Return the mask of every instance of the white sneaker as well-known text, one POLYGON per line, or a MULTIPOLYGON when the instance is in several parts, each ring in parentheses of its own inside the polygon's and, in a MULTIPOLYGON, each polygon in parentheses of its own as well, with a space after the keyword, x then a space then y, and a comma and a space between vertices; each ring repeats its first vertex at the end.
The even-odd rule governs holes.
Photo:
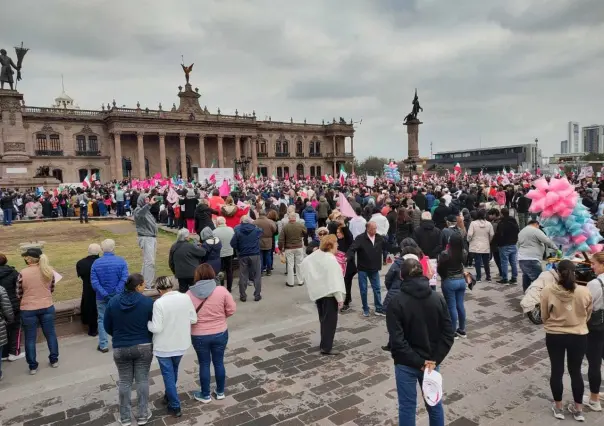
POLYGON ((25 352, 21 352, 19 355, 15 355, 9 354, 8 359, 9 362, 13 362, 23 358, 25 357, 25 352))
POLYGON ((37 373, 37 369, 33 369, 29 371, 29 374, 32 375, 36 375, 37 373))
POLYGON ((556 408, 555 404, 552 404, 552 409, 554 417, 561 420, 564 420, 565 418, 564 414, 563 409, 560 409, 556 408))
POLYGON ((582 411, 577 410, 577 409, 574 404, 575 403, 570 403, 567 408, 567 409, 573 416, 573 418, 577 421, 582 422, 586 421, 582 411))
POLYGON ((602 409, 600 401, 591 401, 590 397, 588 396, 584 396, 583 399, 583 404, 588 407, 593 411, 599 412, 603 410, 602 409))

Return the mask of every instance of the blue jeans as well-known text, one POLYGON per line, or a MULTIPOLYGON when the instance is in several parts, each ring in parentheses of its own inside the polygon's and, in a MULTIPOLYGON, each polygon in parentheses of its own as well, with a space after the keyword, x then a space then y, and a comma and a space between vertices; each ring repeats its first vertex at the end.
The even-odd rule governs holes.
POLYGON ((24 328, 25 340, 26 359, 30 370, 37 370, 39 364, 36 360, 36 340, 38 323, 41 327, 44 335, 46 339, 49 351, 49 360, 51 364, 58 362, 59 353, 58 342, 54 324, 55 316, 55 306, 37 310, 21 310, 21 320, 24 328))
POLYGON ((85 207, 80 207, 80 223, 84 222, 84 220, 87 224, 88 220, 88 206, 83 206, 85 207))
POLYGON ((216 394, 223 394, 225 389, 226 373, 224 365, 224 355, 228 339, 228 330, 221 333, 210 335, 192 336, 192 343, 198 358, 201 389, 202 396, 205 398, 210 398, 210 364, 214 365, 215 378, 216 382, 216 394))
POLYGON ((272 250, 270 249, 268 250, 261 250, 261 270, 265 271, 269 272, 268 271, 272 270, 273 265, 272 250))
POLYGON ((107 306, 107 302, 101 300, 97 300, 97 311, 98 317, 97 315, 98 327, 98 335, 99 347, 102 349, 108 348, 108 335, 104 328, 104 317, 107 306))
POLYGON ((465 331, 466 315, 464 303, 464 297, 467 285, 464 278, 456 278, 454 279, 445 279, 441 286, 442 291, 447 304, 452 323, 452 327, 454 331, 458 330, 465 331), (459 321, 459 327, 457 327, 458 319, 459 321))
POLYGON ((519 260, 519 265, 522 272, 523 278, 523 291, 527 292, 526 291, 533 281, 535 281, 542 272, 541 262, 538 260, 519 260))
POLYGON ((489 253, 472 253, 475 262, 476 278, 477 281, 481 281, 481 269, 483 265, 484 267, 487 281, 491 278, 490 269, 489 259, 490 255, 489 253))
MULTIPOLYGON (((397 389, 399 412, 399 426, 415 426, 416 422, 417 392, 417 384, 422 385, 423 379, 423 372, 417 369, 411 367, 395 364, 395 377, 397 389)), ((425 404, 429 417, 429 426, 444 426, 444 409, 443 411, 442 401, 433 407, 425 404)))
POLYGON ((125 215, 124 210, 124 202, 122 201, 117 201, 116 204, 116 215, 117 217, 121 217, 125 215))
POLYGON ((517 280, 517 249, 516 245, 509 245, 505 246, 499 247, 499 250, 501 262, 501 278, 507 281, 508 261, 511 266, 511 280, 517 280))
POLYGON ((178 371, 179 366, 182 356, 162 357, 157 356, 165 387, 165 392, 168 399, 168 408, 175 410, 180 409, 180 402, 177 389, 178 371))
POLYGON ((3 224, 6 226, 8 226, 12 224, 13 209, 3 209, 3 224))
POLYGON ((380 281, 379 272, 372 272, 358 271, 358 278, 361 298, 363 310, 365 312, 369 312, 369 308, 367 300, 367 281, 369 278, 372 288, 374 297, 375 309, 377 311, 382 311, 380 281))

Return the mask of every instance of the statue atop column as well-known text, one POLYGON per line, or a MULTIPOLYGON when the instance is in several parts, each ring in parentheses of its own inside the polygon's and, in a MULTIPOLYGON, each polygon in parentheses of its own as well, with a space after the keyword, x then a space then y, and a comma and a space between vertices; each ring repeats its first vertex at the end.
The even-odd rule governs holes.
POLYGON ((423 112, 423 108, 421 107, 419 102, 417 93, 417 89, 415 89, 415 94, 414 98, 412 102, 413 107, 411 113, 410 113, 405 117, 404 122, 405 124, 409 121, 418 120, 417 116, 420 111, 423 112))
POLYGON ((189 66, 185 66, 183 62, 181 65, 181 66, 185 74, 186 82, 187 86, 189 83, 189 75, 190 73, 193 69, 194 63, 189 66))

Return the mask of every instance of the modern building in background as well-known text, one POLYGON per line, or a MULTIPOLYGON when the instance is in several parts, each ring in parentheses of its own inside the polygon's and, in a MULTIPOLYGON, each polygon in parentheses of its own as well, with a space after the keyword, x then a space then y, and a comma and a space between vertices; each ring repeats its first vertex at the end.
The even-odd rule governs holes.
POLYGON ((604 125, 593 125, 589 126, 582 127, 582 133, 583 151, 587 153, 604 153, 604 125))
POLYGON ((506 170, 513 169, 517 171, 534 170, 542 165, 542 158, 541 151, 535 143, 529 144, 515 145, 485 148, 439 152, 435 154, 433 159, 427 161, 426 166, 428 170, 434 170, 438 165, 451 170, 458 162, 464 170, 469 170, 473 173, 477 173, 481 170, 486 173, 501 171, 504 167, 506 170))
POLYGON ((569 153, 569 144, 568 140, 562 140, 560 144, 560 152, 561 154, 565 154, 569 153))
POLYGON ((568 121, 568 138, 567 138, 569 145, 569 152, 574 153, 581 152, 583 147, 581 143, 580 136, 580 127, 578 122, 568 121))

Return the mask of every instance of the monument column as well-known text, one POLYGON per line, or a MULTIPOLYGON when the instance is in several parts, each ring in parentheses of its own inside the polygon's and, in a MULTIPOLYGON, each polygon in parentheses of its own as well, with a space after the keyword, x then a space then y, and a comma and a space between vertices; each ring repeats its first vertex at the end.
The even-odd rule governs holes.
POLYGON ((351 136, 351 145, 352 163, 352 173, 354 173, 354 162, 355 164, 354 157, 354 136, 351 136))
POLYGON ((119 180, 123 180, 123 165, 121 145, 121 132, 117 131, 113 131, 114 139, 115 151, 116 179, 119 180))
POLYGON ((419 158, 419 146, 418 139, 419 125, 423 123, 418 119, 412 119, 403 124, 407 126, 408 142, 408 159, 417 161, 419 158))
POLYGON ((223 148, 223 135, 218 134, 217 136, 218 154, 218 164, 219 168, 223 168, 224 167, 223 148))
POLYGON ((180 133, 180 161, 181 177, 184 181, 188 179, 186 156, 185 143, 186 133, 180 133))
POLYGON ((159 147, 160 163, 160 167, 162 178, 166 178, 167 176, 166 158, 165 143, 165 138, 166 134, 164 133, 159 133, 159 147))
POLYGON ((199 157, 200 164, 200 168, 205 168, 206 166, 205 145, 205 135, 200 133, 199 138, 199 143, 200 159, 199 157))
POLYGON ((240 140, 240 135, 235 135, 235 159, 237 160, 241 157, 240 140))
POLYGON ((144 146, 143 142, 144 138, 144 133, 142 132, 137 132, 138 146, 138 157, 139 175, 139 179, 144 179, 147 177, 146 174, 145 165, 144 146))
POLYGON ((247 144, 250 150, 251 155, 252 159, 252 169, 250 175, 256 175, 258 166, 257 153, 255 144, 250 137, 247 137, 247 144))

